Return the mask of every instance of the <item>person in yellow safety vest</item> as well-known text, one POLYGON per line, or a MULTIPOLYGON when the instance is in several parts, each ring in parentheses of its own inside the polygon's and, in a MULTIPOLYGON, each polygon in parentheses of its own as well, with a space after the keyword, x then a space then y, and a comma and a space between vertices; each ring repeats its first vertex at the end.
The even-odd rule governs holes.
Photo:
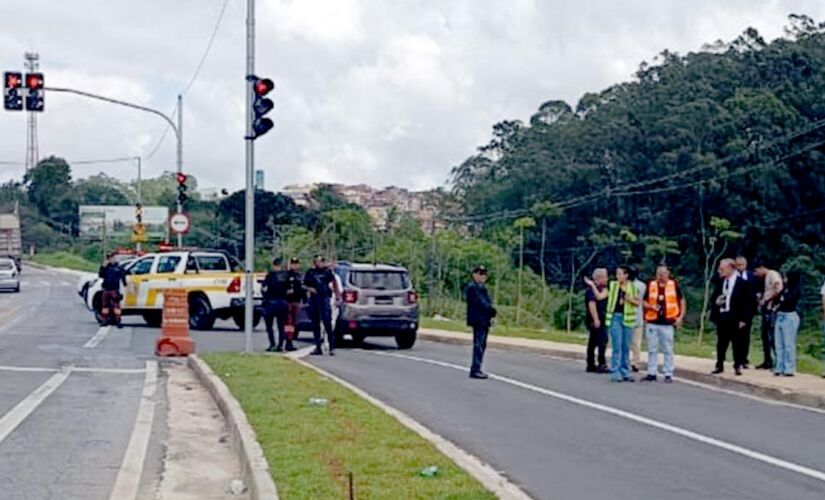
POLYGON ((616 280, 610 282, 608 288, 606 324, 609 330, 612 348, 611 367, 611 380, 615 382, 636 382, 631 374, 630 363, 630 345, 632 341, 633 330, 636 324, 636 310, 641 304, 641 300, 633 283, 628 280, 629 273, 626 266, 621 265, 616 268, 616 280))
POLYGON ((676 281, 671 278, 670 271, 667 265, 661 264, 656 269, 656 279, 650 282, 646 291, 643 304, 645 310, 646 338, 648 346, 648 373, 644 381, 654 382, 657 378, 659 345, 661 345, 664 359, 664 374, 666 383, 672 382, 674 367, 674 353, 673 349, 675 328, 682 326, 686 310, 686 301, 676 281))

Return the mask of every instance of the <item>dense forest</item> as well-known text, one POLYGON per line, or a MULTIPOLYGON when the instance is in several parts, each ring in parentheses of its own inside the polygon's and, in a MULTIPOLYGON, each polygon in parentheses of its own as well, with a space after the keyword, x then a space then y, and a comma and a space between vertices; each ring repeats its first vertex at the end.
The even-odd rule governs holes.
POLYGON ((610 265, 626 259, 649 265, 664 259, 673 265, 684 280, 699 286, 718 257, 738 253, 767 260, 773 267, 794 266, 807 270, 809 287, 819 286, 825 266, 825 168, 825 25, 804 16, 791 15, 785 36, 768 44, 752 27, 730 43, 716 42, 684 56, 665 50, 651 63, 642 63, 631 82, 617 84, 597 93, 586 93, 574 107, 556 99, 544 102, 526 124, 517 120, 502 121, 493 127, 493 139, 452 171, 452 188, 461 208, 453 220, 469 225, 476 234, 493 236, 501 232, 525 229, 525 260, 534 270, 545 272, 549 280, 562 285, 595 263, 610 265))

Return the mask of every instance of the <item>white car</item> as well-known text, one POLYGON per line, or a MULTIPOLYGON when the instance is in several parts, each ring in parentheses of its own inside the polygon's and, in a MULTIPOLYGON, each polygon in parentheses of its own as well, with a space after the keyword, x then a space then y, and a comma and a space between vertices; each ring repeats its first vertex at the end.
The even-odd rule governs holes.
POLYGON ((0 258, 0 290, 11 290, 15 292, 20 292, 20 273, 14 260, 9 258, 0 258))
MULTIPOLYGON (((139 257, 126 268, 126 287, 121 286, 122 303, 121 308, 123 316, 140 315, 151 326, 160 326, 162 321, 163 299, 163 290, 170 288, 187 289, 189 300, 189 316, 191 329, 210 330, 217 319, 233 319, 239 328, 243 328, 244 296, 244 274, 235 260, 223 252, 215 251, 176 250, 167 252, 152 253, 139 257)), ((102 292, 102 280, 98 279, 88 288, 86 302, 88 307, 95 312, 96 319, 101 322, 102 292)), ((260 281, 264 276, 255 275, 254 292, 255 306, 261 302, 260 281)), ((256 307, 254 318, 255 325, 261 320, 260 308, 256 307)))

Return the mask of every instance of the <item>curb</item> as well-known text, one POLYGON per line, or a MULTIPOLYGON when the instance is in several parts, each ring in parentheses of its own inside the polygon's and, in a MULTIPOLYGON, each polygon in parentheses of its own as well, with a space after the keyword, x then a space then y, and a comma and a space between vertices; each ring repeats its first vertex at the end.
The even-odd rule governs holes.
POLYGON ((403 412, 381 401, 354 385, 298 357, 293 357, 293 361, 331 380, 348 389, 366 401, 382 410, 431 444, 442 453, 499 498, 506 500, 531 500, 530 496, 489 465, 458 447, 458 446, 432 431, 403 412))
MULTIPOLYGON (((818 409, 825 409, 825 397, 809 393, 797 392, 764 386, 745 380, 735 380, 711 375, 702 371, 677 366, 679 376, 685 379, 725 389, 737 391, 753 396, 776 400, 818 409)), ((585 354, 578 351, 572 344, 570 349, 562 349, 534 344, 529 346, 525 345, 518 345, 489 336, 488 345, 495 348, 510 351, 536 353, 540 353, 571 360, 585 360, 585 354)), ((452 336, 448 337, 442 336, 436 333, 419 330, 419 338, 442 343, 457 345, 471 345, 473 340, 466 334, 460 338, 452 336)))
POLYGON ((278 495, 276 486, 269 472, 269 465, 256 438, 255 433, 239 403, 232 395, 227 387, 203 360, 195 354, 188 356, 188 365, 194 372, 196 376, 209 392, 229 425, 232 434, 233 444, 238 454, 243 470, 244 479, 249 489, 249 499, 254 500, 278 500, 278 495))

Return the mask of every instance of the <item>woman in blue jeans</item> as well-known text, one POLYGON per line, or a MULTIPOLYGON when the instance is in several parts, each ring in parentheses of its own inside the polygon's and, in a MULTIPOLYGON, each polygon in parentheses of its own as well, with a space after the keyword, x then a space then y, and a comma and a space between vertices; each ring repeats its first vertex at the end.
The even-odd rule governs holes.
POLYGON ((774 342, 777 359, 774 372, 776 376, 794 376, 796 367, 796 347, 797 335, 800 323, 800 318, 797 311, 798 304, 801 296, 801 273, 797 271, 791 271, 787 273, 785 286, 777 299, 777 312, 774 333, 774 342))

